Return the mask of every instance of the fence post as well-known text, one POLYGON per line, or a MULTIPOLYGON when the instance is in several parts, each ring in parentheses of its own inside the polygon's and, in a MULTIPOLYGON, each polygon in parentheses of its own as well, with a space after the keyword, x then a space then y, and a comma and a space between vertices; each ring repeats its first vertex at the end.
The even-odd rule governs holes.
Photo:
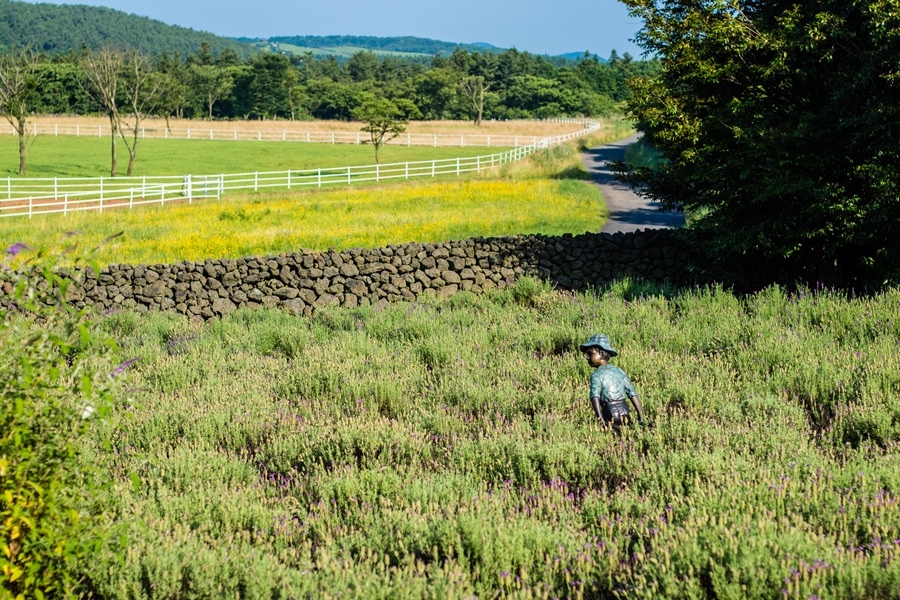
POLYGON ((480 156, 477 156, 476 159, 476 172, 480 172, 481 168, 480 163, 480 156))
POLYGON ((168 140, 168 129, 167 127, 164 131, 164 139, 168 140))
POLYGON ((259 172, 257 171, 255 172, 254 183, 254 192, 258 192, 258 180, 259 172))
POLYGON ((460 174, 460 159, 461 158, 457 157, 456 162, 456 173, 458 177, 460 174))
POLYGON ((133 208, 134 194, 134 189, 133 186, 130 190, 129 206, 129 210, 133 208))
POLYGON ((234 133, 234 140, 237 140, 237 130, 234 130, 233 135, 234 133))
POLYGON ((461 140, 461 147, 464 147, 464 135, 462 135, 460 136, 461 140))
POLYGON ((408 160, 405 164, 405 177, 408 181, 409 177, 409 164, 408 160))
POLYGON ((310 142, 311 140, 311 135, 309 131, 307 133, 307 140, 305 141, 310 142))
POLYGON ((347 168, 347 182, 349 186, 351 183, 351 168, 349 165, 347 168))
POLYGON ((213 132, 212 128, 211 130, 210 128, 210 138, 208 139, 212 140, 214 139, 213 132))
POLYGON ((380 175, 379 171, 380 171, 379 165, 380 164, 376 163, 376 182, 379 182, 379 175, 380 175))
POLYGON ((291 172, 289 169, 287 172, 287 187, 289 191, 291 188, 291 172))
POLYGON ((145 128, 145 127, 142 127, 142 138, 146 139, 145 128))
POLYGON ((437 134, 434 134, 434 147, 437 147, 437 134))
POLYGON ((142 198, 146 199, 146 176, 145 174, 142 178, 142 198))
POLYGON ((98 127, 98 137, 102 137, 102 125, 101 125, 99 126, 98 127))
POLYGON ((359 145, 360 143, 360 133, 358 132, 356 132, 356 144, 359 145))
POLYGON ((435 177, 436 163, 434 159, 432 161, 432 177, 435 177))
POLYGON ((518 147, 518 136, 515 136, 514 147, 518 147))
POLYGON ((318 186, 320 189, 322 185, 321 172, 321 168, 318 168, 317 175, 318 186))
POLYGON ((59 123, 55 124, 55 136, 58 136, 58 124, 59 123))
POLYGON ((187 191, 188 199, 190 205, 192 202, 192 176, 189 174, 185 176, 185 180, 187 191))
POLYGON ((161 187, 161 205, 164 205, 165 199, 165 183, 162 183, 160 187, 161 187))
POLYGON ((286 131, 283 131, 282 134, 282 141, 286 141, 286 131))
POLYGON ((333 132, 331 132, 331 142, 333 146, 335 143, 335 133, 333 132))
POLYGON ((491 139, 489 134, 487 137, 487 146, 490 147, 491 147, 491 139))
POLYGON ((80 125, 76 125, 76 137, 80 137, 80 125))
POLYGON ((411 145, 411 134, 408 133, 407 136, 407 144, 409 148, 411 145))
POLYGON ((261 131, 258 131, 258 141, 261 141, 261 131))

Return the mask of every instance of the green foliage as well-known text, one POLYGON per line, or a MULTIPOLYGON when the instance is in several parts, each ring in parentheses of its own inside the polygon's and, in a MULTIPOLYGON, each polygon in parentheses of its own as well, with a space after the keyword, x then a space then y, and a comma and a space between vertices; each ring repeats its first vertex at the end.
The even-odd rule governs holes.
POLYGON ((385 99, 378 99, 372 96, 362 101, 352 114, 355 119, 363 123, 361 130, 369 134, 369 139, 364 142, 374 146, 376 164, 379 164, 379 149, 389 141, 405 131, 408 122, 399 108, 392 101, 385 99))
POLYGON ((708 275, 756 285, 763 281, 804 279, 839 283, 880 282, 900 279, 900 173, 895 156, 898 145, 896 124, 900 118, 900 35, 900 4, 895 0, 880 2, 831 0, 808 4, 719 0, 701 3, 643 0, 623 0, 645 24, 637 40, 661 59, 662 71, 659 78, 634 80, 629 109, 644 124, 648 137, 666 161, 629 172, 625 178, 666 207, 692 212, 703 264, 713 265, 708 275))
POLYGON ((124 427, 112 420, 105 426, 123 431, 102 463, 115 473, 137 472, 140 486, 122 474, 112 492, 120 501, 116 517, 131 525, 128 555, 120 562, 98 553, 92 557, 93 586, 106 598, 311 597, 607 597, 767 599, 781 597, 853 599, 895 597, 900 576, 896 539, 900 538, 900 428, 899 289, 858 299, 819 288, 790 294, 777 287, 743 299, 717 288, 677 290, 629 280, 587 295, 560 294, 531 279, 492 294, 387 306, 324 310, 306 319, 271 310, 240 311, 203 326, 174 315, 120 316, 127 356, 141 354, 133 376, 142 403, 124 427), (608 332, 621 355, 613 360, 632 377, 655 429, 629 429, 620 440, 598 425, 586 399, 589 368, 576 348, 587 334, 608 332))
MULTIPOLYGON (((500 53, 458 51, 447 57, 434 57, 428 62, 377 56, 371 52, 356 52, 345 62, 305 55, 301 58, 270 53, 257 55, 242 61, 234 51, 202 41, 194 54, 181 51, 177 45, 154 53, 155 69, 162 74, 163 89, 153 111, 161 116, 232 118, 308 118, 349 120, 363 93, 395 102, 408 118, 465 119, 480 112, 484 119, 543 118, 566 116, 604 116, 612 114, 628 93, 625 81, 631 77, 652 77, 659 67, 656 61, 618 61, 608 65, 590 57, 569 66, 556 66, 543 57, 511 50, 500 53), (478 82, 477 107, 460 88, 464 82, 478 82)), ((46 114, 88 114, 101 110, 78 83, 83 74, 78 52, 44 55, 36 68, 42 82, 28 110, 46 114)))
MULTIPOLYGON (((115 378, 123 373, 124 365, 113 370, 105 358, 117 347, 108 336, 96 334, 88 311, 74 311, 64 300, 79 280, 78 273, 69 279, 54 271, 55 259, 40 255, 15 272, 6 271, 0 274, 0 434, 0 594, 4 598, 62 598, 74 593, 87 556, 100 548, 102 520, 91 509, 92 499, 86 495, 104 493, 98 486, 102 481, 95 466, 80 462, 81 447, 93 421, 107 417, 112 404, 115 378)), ((7 258, 24 250, 20 243, 7 250, 7 258)))

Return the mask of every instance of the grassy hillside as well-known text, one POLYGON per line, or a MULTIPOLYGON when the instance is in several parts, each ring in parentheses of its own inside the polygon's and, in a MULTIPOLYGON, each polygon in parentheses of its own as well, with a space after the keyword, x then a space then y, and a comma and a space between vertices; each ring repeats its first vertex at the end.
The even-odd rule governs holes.
POLYGON ((80 50, 83 44, 92 49, 108 46, 138 49, 148 54, 178 51, 185 55, 196 52, 203 41, 207 42, 216 54, 228 48, 244 58, 254 51, 251 47, 231 39, 204 32, 166 24, 153 19, 106 8, 83 5, 60 5, 45 3, 34 4, 10 0, 0 0, 0 47, 29 45, 40 51, 52 53, 80 50))
POLYGON ((372 50, 378 52, 405 55, 411 54, 432 56, 436 54, 449 55, 458 47, 471 52, 479 52, 496 49, 492 46, 463 44, 409 36, 398 37, 350 36, 284 36, 270 37, 267 41, 282 44, 288 44, 296 47, 327 50, 348 47, 372 50))
POLYGON ((896 598, 900 576, 900 445, 899 291, 895 289, 865 299, 820 290, 789 295, 774 287, 747 299, 705 288, 677 292, 625 283, 590 295, 559 295, 527 282, 488 296, 457 295, 452 301, 327 310, 307 319, 271 311, 242 311, 201 326, 175 315, 115 315, 109 324, 126 345, 120 360, 140 357, 124 386, 138 406, 124 407, 97 431, 96 451, 86 457, 116 474, 114 488, 101 493, 114 521, 128 530, 128 545, 119 558, 96 551, 88 568, 93 589, 106 598, 314 597, 345 598, 804 598, 896 598), (590 370, 576 345, 597 332, 609 333, 620 356, 614 359, 633 379, 655 428, 628 430, 621 440, 599 425, 586 400, 590 370))

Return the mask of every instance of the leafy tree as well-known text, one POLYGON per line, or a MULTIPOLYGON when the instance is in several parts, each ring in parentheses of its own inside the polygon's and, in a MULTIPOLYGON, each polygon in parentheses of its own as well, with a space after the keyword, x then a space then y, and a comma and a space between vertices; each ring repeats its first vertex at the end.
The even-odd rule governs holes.
POLYGON ((471 113, 471 117, 475 126, 480 126, 482 121, 484 109, 485 94, 491 87, 491 83, 485 83, 485 76, 471 76, 460 82, 460 90, 463 96, 466 100, 471 113))
POLYGON ((353 111, 353 117, 357 120, 361 121, 365 124, 360 130, 369 133, 370 139, 363 143, 370 143, 374 146, 376 164, 379 164, 379 149, 384 145, 405 131, 407 123, 398 107, 391 100, 370 98, 364 102, 353 111))
POLYGON ((37 89, 40 85, 41 73, 37 69, 37 58, 29 47, 21 50, 14 50, 8 54, 0 55, 0 112, 16 131, 18 138, 19 162, 19 175, 25 175, 27 154, 30 147, 36 139, 29 130, 27 120, 32 109, 37 89))
POLYGON ((251 116, 263 119, 285 114, 289 109, 289 92, 292 82, 289 74, 293 67, 287 57, 277 54, 265 54, 253 60, 251 65, 252 79, 250 86, 250 94, 252 103, 249 111, 251 116))
POLYGON ((225 68, 210 64, 192 64, 189 68, 189 75, 191 86, 196 94, 202 99, 209 120, 213 120, 213 105, 229 93, 234 85, 234 81, 231 72, 225 68))
POLYGON ((639 187, 664 208, 689 212, 708 263, 721 268, 718 272, 756 283, 771 277, 841 282, 854 278, 896 279, 900 271, 900 105, 900 4, 897 0, 821 0, 812 4, 772 0, 712 0, 700 3, 671 0, 623 0, 645 23, 637 38, 643 47, 660 57, 662 68, 659 78, 633 81, 634 93, 628 103, 632 116, 643 123, 649 139, 666 159, 659 166, 631 171, 619 164, 624 179, 639 187))
POLYGON ((155 113, 165 119, 166 123, 166 130, 170 129, 169 119, 174 116, 180 116, 187 101, 188 88, 177 75, 156 71, 155 76, 160 79, 159 86, 159 94, 155 106, 155 113))
POLYGON ((418 78, 416 89, 418 104, 424 114, 433 119, 442 119, 446 116, 448 109, 456 99, 458 93, 459 75, 451 70, 440 68, 434 68, 418 78))
POLYGON ((376 75, 378 71, 379 63, 377 56, 371 51, 361 51, 353 54, 348 61, 347 67, 348 73, 351 79, 356 82, 361 82, 375 79, 376 75))

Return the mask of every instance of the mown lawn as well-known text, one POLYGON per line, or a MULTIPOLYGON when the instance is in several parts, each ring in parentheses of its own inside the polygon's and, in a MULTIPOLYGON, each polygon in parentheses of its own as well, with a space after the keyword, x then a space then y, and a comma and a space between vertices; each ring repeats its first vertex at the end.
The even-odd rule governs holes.
MULTIPOLYGON (((134 175, 168 175, 242 173, 261 171, 280 171, 342 166, 375 165, 374 148, 366 145, 273 142, 145 139, 139 142, 134 175)), ((40 135, 28 155, 27 177, 89 177, 108 176, 110 172, 111 147, 109 138, 40 135)), ((399 146, 388 146, 380 150, 381 163, 416 161, 483 155, 500 152, 506 148, 399 146)), ((18 177, 18 139, 11 135, 0 135, 0 177, 18 177)), ((118 175, 125 175, 128 162, 128 152, 120 139, 118 145, 118 175)))
POLYGON ((715 598, 897 598, 900 587, 900 290, 893 289, 862 299, 820 289, 789 294, 775 287, 744 299, 716 289, 669 290, 624 283, 587 295, 561 295, 527 279, 506 290, 478 297, 463 292, 449 301, 322 311, 307 319, 271 311, 241 311, 201 326, 174 315, 114 315, 107 324, 125 344, 121 359, 139 357, 125 386, 138 406, 117 413, 95 433, 113 440, 110 452, 98 445, 85 458, 113 472, 115 487, 102 493, 112 527, 127 527, 128 542, 120 560, 101 551, 90 557, 89 584, 106 598, 317 597, 366 598, 578 597, 715 598), (608 333, 620 356, 613 361, 631 375, 655 427, 616 438, 595 421, 586 399, 589 370, 576 344, 599 332, 608 333))

